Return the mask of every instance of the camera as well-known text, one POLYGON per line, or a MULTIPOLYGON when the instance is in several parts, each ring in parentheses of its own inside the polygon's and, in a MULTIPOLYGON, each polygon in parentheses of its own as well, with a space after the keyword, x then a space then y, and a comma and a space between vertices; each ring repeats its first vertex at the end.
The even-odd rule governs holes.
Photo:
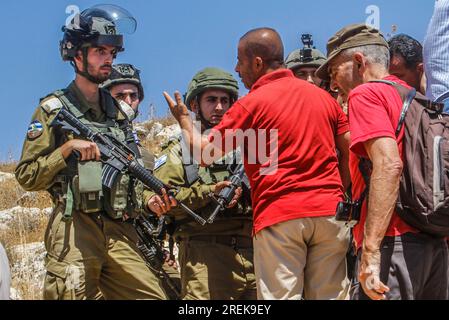
POLYGON ((338 203, 336 211, 335 219, 338 221, 345 222, 348 226, 352 227, 354 226, 359 222, 361 213, 362 201, 357 201, 353 202, 349 201, 343 201, 338 203))
POLYGON ((302 34, 301 36, 301 40, 304 47, 300 51, 300 60, 303 62, 308 62, 312 60, 312 54, 313 44, 312 35, 310 34, 302 34))
POLYGON ((301 40, 304 46, 310 48, 314 47, 313 46, 312 34, 302 34, 301 36, 301 40))

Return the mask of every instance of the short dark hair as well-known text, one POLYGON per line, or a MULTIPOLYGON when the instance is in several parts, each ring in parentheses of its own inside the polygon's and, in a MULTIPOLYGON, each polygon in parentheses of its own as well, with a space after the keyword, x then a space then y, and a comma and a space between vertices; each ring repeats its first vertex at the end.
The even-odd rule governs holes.
POLYGON ((420 42, 413 38, 404 34, 400 34, 393 37, 388 41, 390 52, 391 59, 395 55, 399 55, 404 58, 406 67, 409 69, 416 67, 416 65, 423 62, 423 48, 420 42))

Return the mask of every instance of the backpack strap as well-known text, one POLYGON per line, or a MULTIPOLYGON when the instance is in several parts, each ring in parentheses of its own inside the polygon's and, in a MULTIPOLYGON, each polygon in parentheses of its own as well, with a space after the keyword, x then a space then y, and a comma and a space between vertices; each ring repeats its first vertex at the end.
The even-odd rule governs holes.
POLYGON ((373 80, 368 82, 373 83, 382 83, 394 86, 398 84, 392 81, 379 79, 380 80, 373 80))
POLYGON ((390 85, 394 87, 398 92, 400 96, 403 101, 403 105, 401 111, 400 117, 398 123, 395 134, 397 139, 404 123, 407 112, 411 104, 417 93, 417 92, 415 88, 409 89, 405 88, 405 87, 395 82, 386 80, 375 80, 369 82, 374 83, 382 83, 390 85))
POLYGON ((415 97, 417 92, 415 88, 412 88, 407 94, 404 100, 403 101, 403 105, 400 116, 398 124, 396 131, 396 137, 398 137, 403 126, 407 112, 412 102, 415 97))
MULTIPOLYGON (((415 88, 410 89, 410 90, 394 82, 386 80, 375 80, 369 82, 376 83, 383 83, 395 87, 401 97, 403 101, 403 105, 401 111, 400 117, 398 123, 395 133, 396 138, 398 137, 403 126, 407 112, 411 104, 417 93, 415 88)), ((369 190, 370 179, 369 172, 372 168, 372 162, 368 159, 359 157, 359 170, 361 173, 365 182, 365 188, 362 194, 358 200, 358 202, 363 202, 366 197, 367 197, 369 190)))

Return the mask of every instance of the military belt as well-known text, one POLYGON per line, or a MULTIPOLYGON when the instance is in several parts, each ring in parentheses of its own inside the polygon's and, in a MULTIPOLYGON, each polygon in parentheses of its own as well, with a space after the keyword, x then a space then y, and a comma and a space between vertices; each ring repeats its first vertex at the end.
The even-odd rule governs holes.
POLYGON ((251 248, 253 245, 253 241, 251 237, 240 236, 224 235, 199 235, 186 238, 180 240, 197 241, 215 243, 233 247, 242 248, 251 248))

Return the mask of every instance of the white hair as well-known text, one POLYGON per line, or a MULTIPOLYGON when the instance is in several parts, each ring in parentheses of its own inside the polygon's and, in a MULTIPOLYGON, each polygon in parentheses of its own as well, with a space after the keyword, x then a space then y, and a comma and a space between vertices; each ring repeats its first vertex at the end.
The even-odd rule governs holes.
POLYGON ((388 48, 384 46, 378 45, 365 45, 362 46, 351 48, 344 50, 343 53, 347 58, 352 58, 353 55, 358 52, 362 53, 368 61, 369 63, 374 64, 378 64, 388 70, 390 63, 390 53, 388 48))

